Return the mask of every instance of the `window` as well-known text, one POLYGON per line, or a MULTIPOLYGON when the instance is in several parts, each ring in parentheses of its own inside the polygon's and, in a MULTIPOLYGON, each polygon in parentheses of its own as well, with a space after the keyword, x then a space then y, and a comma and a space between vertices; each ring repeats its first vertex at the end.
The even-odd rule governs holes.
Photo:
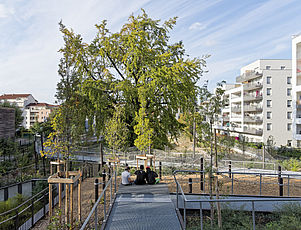
POLYGON ((272 128, 272 123, 267 123, 267 129, 269 132, 272 128))
POLYGON ((287 96, 291 96, 292 88, 287 88, 287 96))
POLYGON ((292 140, 287 140, 287 146, 291 147, 292 145, 292 140))
POLYGON ((271 95, 272 89, 271 88, 267 88, 267 95, 271 95))
POLYGON ((287 112, 287 119, 292 119, 292 112, 287 112))
POLYGON ((272 107, 272 101, 271 100, 267 100, 267 107, 272 107))
POLYGON ((293 124, 289 123, 287 125, 287 131, 291 131, 292 129, 292 125, 293 124))
POLYGON ((271 84, 271 76, 267 76, 266 81, 267 84, 271 84))
POLYGON ((267 119, 271 119, 272 112, 267 112, 267 119))
POLYGON ((293 84, 291 82, 292 78, 290 75, 288 78, 287 76, 287 84, 293 84))
POLYGON ((285 69, 285 66, 281 66, 280 69, 283 70, 285 69))
POLYGON ((287 100, 287 107, 292 107, 292 100, 287 100))
POLYGON ((271 66, 266 66, 266 70, 270 70, 271 68, 271 66))

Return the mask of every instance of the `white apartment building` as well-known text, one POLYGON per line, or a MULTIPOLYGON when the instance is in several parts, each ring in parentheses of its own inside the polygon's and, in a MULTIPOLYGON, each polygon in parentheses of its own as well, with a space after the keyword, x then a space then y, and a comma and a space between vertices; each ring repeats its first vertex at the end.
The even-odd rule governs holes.
POLYGON ((24 117, 25 119, 26 124, 25 128, 30 129, 35 122, 42 122, 46 121, 52 111, 56 106, 54 105, 49 104, 45 103, 31 103, 27 105, 25 110, 26 116, 24 117))
POLYGON ((293 135, 294 141, 293 145, 297 147, 301 147, 301 35, 297 36, 293 36, 292 41, 292 73, 293 95, 293 99, 292 97, 293 103, 293 135))
POLYGON ((22 125, 23 127, 27 128, 26 122, 26 118, 27 112, 26 113, 25 108, 28 104, 32 103, 36 103, 38 101, 30 94, 4 94, 0 96, 0 102, 5 102, 5 101, 15 105, 19 107, 22 111, 23 112, 22 115, 24 118, 22 125))
MULTIPOLYGON (((235 84, 225 86, 225 97, 227 101, 227 105, 222 111, 222 118, 220 122, 223 129, 237 131, 242 134, 250 142, 266 142, 270 135, 273 135, 276 146, 285 145, 291 146, 293 138, 292 135, 292 113, 293 109, 292 96, 292 85, 291 60, 277 60, 261 59, 241 68, 241 75, 236 78, 235 84)), ((237 133, 233 132, 232 135, 240 136, 237 133)), ((301 131, 301 122, 300 129, 301 131)), ((301 88, 300 93, 301 96, 301 88)))

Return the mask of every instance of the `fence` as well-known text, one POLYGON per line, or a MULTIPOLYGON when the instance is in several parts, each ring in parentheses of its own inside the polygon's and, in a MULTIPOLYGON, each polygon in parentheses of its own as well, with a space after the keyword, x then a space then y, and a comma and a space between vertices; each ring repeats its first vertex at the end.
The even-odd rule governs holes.
POLYGON ((301 201, 301 198, 268 198, 270 199, 265 198, 258 200, 260 199, 228 199, 224 200, 218 199, 205 200, 197 199, 192 199, 188 200, 185 195, 181 186, 176 177, 176 174, 180 172, 191 173, 203 173, 202 171, 184 170, 174 171, 174 178, 176 185, 177 189, 176 196, 176 207, 178 211, 179 209, 179 192, 181 195, 184 203, 183 218, 183 228, 186 229, 187 222, 186 215, 187 217, 187 212, 186 203, 189 202, 195 202, 199 203, 200 207, 200 224, 201 230, 203 230, 203 203, 219 203, 228 202, 226 203, 233 202, 240 202, 251 203, 252 205, 252 226, 253 230, 255 230, 256 225, 255 218, 255 203, 257 202, 261 202, 282 201, 280 202, 289 201, 301 201))
POLYGON ((106 184, 105 181, 105 176, 106 174, 103 174, 103 183, 98 183, 98 180, 95 181, 95 203, 87 218, 86 219, 80 229, 82 230, 87 229, 93 229, 97 230, 99 225, 103 223, 106 222, 113 204, 113 198, 114 200, 116 196, 117 186, 117 174, 115 170, 113 173, 108 174, 110 178, 107 182, 106 184), (98 194, 98 185, 103 185, 103 190, 100 195, 99 197, 98 194), (103 222, 99 219, 101 212, 103 213, 103 222), (107 199, 108 195, 110 199, 108 203, 107 199), (114 185, 114 195, 113 192, 113 183, 114 185), (90 221, 94 219, 94 221, 90 221))

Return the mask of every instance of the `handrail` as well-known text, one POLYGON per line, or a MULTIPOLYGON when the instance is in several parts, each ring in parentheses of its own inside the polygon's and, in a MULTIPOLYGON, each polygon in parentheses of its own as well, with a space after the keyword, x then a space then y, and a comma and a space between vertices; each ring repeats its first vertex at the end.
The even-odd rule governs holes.
MULTIPOLYGON (((105 188, 103 190, 95 203, 92 208, 88 216, 81 227, 80 230, 84 230, 87 225, 93 214, 94 213, 96 213, 97 216, 97 207, 103 197, 104 195, 105 197, 105 192, 106 192, 109 186, 110 186, 111 189, 111 185, 113 182, 113 177, 111 176, 109 180, 106 184, 105 188)), ((116 171, 112 174, 114 174, 115 184, 116 182, 116 171)), ((106 219, 106 213, 104 213, 104 219, 106 219)), ((106 205, 106 203, 103 204, 106 205)), ((97 230, 97 227, 96 228, 97 230)))
MULTIPOLYGON (((300 201, 301 203, 301 198, 263 198, 257 199, 259 198, 245 199, 246 198, 240 199, 198 199, 200 200, 195 199, 189 200, 187 199, 185 194, 183 191, 181 186, 177 180, 176 175, 176 174, 180 172, 197 173, 204 173, 204 171, 192 170, 177 170, 173 172, 174 179, 177 186, 176 199, 176 209, 179 210, 178 198, 179 194, 179 188, 181 194, 183 198, 184 206, 183 227, 184 230, 186 229, 186 202, 196 202, 200 203, 200 222, 201 230, 203 230, 203 223, 202 210, 203 212, 202 204, 206 202, 212 203, 213 202, 221 203, 222 202, 251 202, 252 206, 252 222, 253 230, 255 230, 255 202, 279 201, 300 201)), ((236 174, 247 174, 245 173, 241 173, 237 172, 236 174)), ((294 174, 288 174, 288 176, 292 176, 294 174)), ((218 173, 226 173, 224 172, 215 172, 218 173)), ((271 174, 273 175, 278 175, 280 174, 271 174)), ((231 172, 225 172, 228 173, 233 173, 231 172)), ((256 174, 260 174, 261 173, 254 173, 256 174)))
MULTIPOLYGON (((0 213, 0 216, 6 215, 9 214, 9 213, 14 211, 25 205, 27 203, 41 194, 48 190, 48 188, 46 188, 44 189, 30 198, 26 200, 26 201, 14 208, 2 213, 0 213)), ((55 189, 54 187, 53 191, 55 189)))

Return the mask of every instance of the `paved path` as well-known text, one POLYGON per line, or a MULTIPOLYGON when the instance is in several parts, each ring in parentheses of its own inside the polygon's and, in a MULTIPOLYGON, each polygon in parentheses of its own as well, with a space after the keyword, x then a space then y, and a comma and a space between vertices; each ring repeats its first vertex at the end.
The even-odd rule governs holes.
POLYGON ((163 229, 180 230, 181 228, 180 223, 176 214, 175 207, 172 201, 166 184, 158 184, 154 185, 146 185, 120 186, 118 192, 116 199, 106 225, 105 229, 115 230, 122 230, 126 229, 133 230, 144 230, 163 229))

